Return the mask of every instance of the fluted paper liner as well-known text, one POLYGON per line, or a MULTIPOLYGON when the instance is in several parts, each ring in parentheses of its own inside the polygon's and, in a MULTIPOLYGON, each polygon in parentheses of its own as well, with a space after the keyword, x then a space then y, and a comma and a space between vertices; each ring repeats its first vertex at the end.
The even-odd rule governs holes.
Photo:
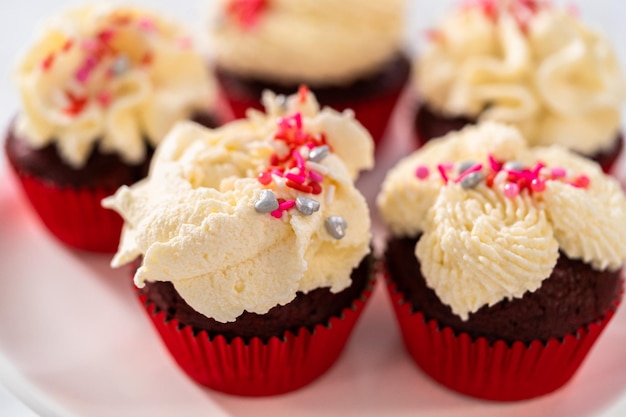
POLYGON ((154 305, 146 302, 147 298, 143 293, 139 295, 140 300, 169 351, 180 367, 194 380, 200 384, 215 390, 230 394, 244 396, 264 396, 275 395, 295 390, 310 383, 322 375, 333 365, 340 355, 358 319, 371 295, 373 282, 371 282, 359 298, 353 301, 352 306, 344 308, 340 317, 332 317, 326 325, 317 324, 312 331, 301 327, 296 334, 286 330, 282 338, 273 337, 266 343, 255 337, 247 343, 241 338, 236 338, 229 342, 221 335, 209 335, 205 330, 195 334, 190 326, 180 324, 176 319, 166 321, 166 312, 157 312, 154 305))
POLYGON ((469 396, 496 401, 515 401, 533 398, 547 394, 561 387, 570 380, 582 363, 595 341, 614 314, 614 310, 609 310, 601 321, 579 328, 576 332, 561 339, 551 339, 546 342, 534 341, 529 344, 515 342, 511 345, 501 340, 490 343, 484 338, 473 339, 466 333, 457 334, 449 327, 441 328, 435 320, 426 320, 422 312, 412 312, 412 305, 404 300, 402 294, 396 290, 396 285, 387 278, 387 287, 399 325, 404 343, 409 353, 418 366, 427 374, 441 384, 455 391, 469 396))
POLYGON ((15 170, 18 178, 26 195, 32 206, 44 224, 52 234, 62 242, 74 248, 97 252, 112 253, 117 250, 123 222, 122 218, 114 211, 106 209, 101 206, 102 199, 113 194, 117 189, 77 187, 65 187, 56 185, 50 182, 15 170))

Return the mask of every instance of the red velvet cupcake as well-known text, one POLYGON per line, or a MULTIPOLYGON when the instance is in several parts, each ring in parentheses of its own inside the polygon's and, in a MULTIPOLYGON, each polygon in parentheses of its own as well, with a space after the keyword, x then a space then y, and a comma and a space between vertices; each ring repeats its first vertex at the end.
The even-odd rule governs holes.
POLYGON ((217 77, 236 117, 243 118, 248 108, 260 108, 261 93, 266 89, 282 94, 292 93, 302 84, 308 85, 322 106, 329 106, 339 111, 352 109, 356 117, 371 133, 376 144, 382 138, 392 112, 409 76, 410 62, 403 50, 404 12, 405 5, 403 0, 379 2, 347 1, 245 1, 233 0, 223 3, 211 29, 214 45, 217 77))
POLYGON ((561 147, 527 147, 518 131, 510 127, 488 122, 432 141, 402 161, 389 172, 377 201, 384 219, 391 231, 385 254, 389 292, 407 349, 419 367, 436 381, 451 389, 470 396, 492 400, 511 401, 533 398, 554 391, 570 380, 616 309, 622 294, 621 268, 626 258, 626 248, 621 244, 626 238, 626 199, 617 181, 605 175, 598 165, 561 147))
POLYGON ((118 244, 122 220, 116 213, 102 208, 100 202, 123 184, 130 184, 144 177, 154 148, 176 121, 194 118, 203 124, 216 124, 210 110, 215 88, 203 65, 203 58, 191 49, 189 38, 181 28, 153 13, 129 7, 121 7, 86 5, 69 10, 50 22, 20 61, 16 73, 23 106, 9 129, 5 145, 8 159, 33 207, 52 234, 71 247, 100 252, 114 252, 118 244))
POLYGON ((247 120, 235 121, 213 131, 188 122, 177 125, 160 146, 154 158, 148 178, 130 187, 124 187, 103 202, 126 219, 120 247, 112 262, 115 267, 139 259, 140 266, 134 268, 139 297, 175 361, 195 381, 214 390, 245 396, 274 395, 298 389, 322 375, 337 360, 370 294, 374 275, 369 254, 370 222, 366 201, 353 185, 357 172, 373 164, 373 146, 370 135, 351 115, 320 108, 312 95, 304 92, 289 98, 265 95, 267 114, 251 111, 247 120))
POLYGON ((626 91, 623 74, 610 43, 596 32, 582 24, 576 13, 559 8, 546 1, 515 1, 481 0, 464 2, 429 33, 429 47, 416 61, 416 86, 420 96, 415 122, 417 137, 420 144, 470 123, 489 120, 503 122, 517 127, 532 146, 560 145, 598 162, 607 173, 611 170, 623 147, 623 138, 620 128, 620 113, 626 91))

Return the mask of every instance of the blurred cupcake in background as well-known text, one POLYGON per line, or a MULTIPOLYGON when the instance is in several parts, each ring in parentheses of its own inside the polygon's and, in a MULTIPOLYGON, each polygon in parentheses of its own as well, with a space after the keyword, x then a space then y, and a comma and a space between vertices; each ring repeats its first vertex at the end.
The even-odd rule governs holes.
POLYGON ((304 90, 288 98, 267 93, 263 101, 268 113, 250 111, 248 117, 211 130, 192 123, 180 123, 172 130, 155 154, 149 176, 131 187, 124 187, 103 202, 126 219, 120 247, 112 262, 115 267, 131 262, 140 300, 176 362, 194 380, 215 390, 246 396, 274 395, 298 389, 322 375, 337 360, 372 290, 374 276, 370 251, 370 221, 367 203, 352 183, 360 171, 373 165, 373 147, 370 135, 351 115, 319 107, 313 95, 304 90))
POLYGON ((375 142, 379 142, 385 132, 390 116, 410 74, 410 63, 404 50, 405 4, 404 0, 376 1, 349 0, 345 1, 321 0, 226 0, 220 4, 210 30, 215 56, 215 72, 237 119, 242 118, 248 108, 261 108, 260 100, 263 90, 267 89, 287 95, 304 83, 314 92, 322 106, 326 105, 340 111, 350 107, 355 113, 356 117, 371 133, 375 142))
POLYGON ((624 77, 613 49, 607 39, 581 22, 577 12, 570 8, 565 10, 546 1, 528 0, 476 0, 464 2, 430 31, 428 49, 417 57, 415 69, 415 85, 420 96, 415 123, 418 140, 420 144, 470 123, 488 120, 504 122, 517 127, 533 147, 559 144, 600 163, 608 173, 623 148, 623 138, 620 128, 620 112, 625 96, 624 77))
POLYGON ((102 252, 114 252, 118 244, 122 221, 118 215, 101 207, 100 200, 124 184, 130 184, 145 176, 153 150, 176 121, 190 119, 212 126, 217 123, 213 110, 215 83, 206 71, 204 60, 192 47, 189 35, 179 26, 152 12, 128 6, 115 6, 99 4, 78 6, 59 15, 47 24, 19 62, 16 75, 22 106, 8 130, 6 148, 9 161, 33 207, 53 235, 71 247, 102 252))
POLYGON ((424 372, 448 388, 473 397, 503 401, 523 400, 547 394, 563 386, 574 374, 613 315, 622 296, 622 268, 626 259, 626 198, 617 181, 602 172, 599 165, 560 146, 529 148, 518 131, 512 127, 492 122, 485 122, 433 140, 397 164, 387 175, 376 203, 390 232, 384 257, 388 278, 388 288, 405 345, 414 360, 424 372))

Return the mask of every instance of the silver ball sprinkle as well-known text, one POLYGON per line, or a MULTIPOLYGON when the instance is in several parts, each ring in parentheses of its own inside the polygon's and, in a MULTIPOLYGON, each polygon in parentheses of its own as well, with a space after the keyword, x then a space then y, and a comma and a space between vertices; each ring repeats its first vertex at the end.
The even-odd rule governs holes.
POLYGON ((279 208, 279 204, 276 197, 272 191, 268 190, 264 190, 261 194, 259 199, 254 203, 255 210, 259 213, 269 213, 279 208))
POLYGON ((325 226, 328 233, 334 238, 338 240, 342 239, 345 235, 345 232, 347 228, 347 224, 346 220, 339 216, 329 216, 325 221, 325 226))
POLYGON ((470 189, 475 187, 482 181, 484 177, 481 171, 478 171, 470 173, 461 179, 460 184, 462 188, 466 189, 470 189))
POLYGON ((476 162, 469 160, 468 161, 464 161, 459 164, 458 168, 458 172, 459 174, 462 173, 476 165, 476 162))
POLYGON ((314 148, 310 151, 308 159, 314 162, 318 162, 322 161, 325 157, 327 157, 330 152, 330 148, 326 145, 322 145, 314 148))
POLYGON ((313 199, 301 196, 296 198, 296 209, 304 215, 308 216, 318 211, 320 207, 320 203, 313 199))
POLYGON ((518 161, 509 161, 504 164, 503 168, 508 171, 521 171, 525 168, 524 164, 518 161))
POLYGON ((111 69, 114 74, 119 76, 129 70, 130 66, 130 62, 127 56, 123 55, 119 55, 115 60, 112 65, 111 69))

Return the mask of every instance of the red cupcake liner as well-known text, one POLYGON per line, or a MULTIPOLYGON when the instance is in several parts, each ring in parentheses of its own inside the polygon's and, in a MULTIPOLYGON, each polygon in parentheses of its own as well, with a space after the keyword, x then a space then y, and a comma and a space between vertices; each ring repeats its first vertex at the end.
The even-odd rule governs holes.
MULTIPOLYGON (((370 133, 376 146, 380 143, 387 129, 389 121, 398 101, 400 96, 404 89, 404 82, 400 86, 383 94, 356 101, 342 100, 320 102, 321 107, 327 106, 341 112, 347 109, 354 111, 355 117, 370 133)), ((224 85, 222 87, 224 97, 232 110, 235 119, 245 118, 247 109, 252 108, 259 110, 264 110, 259 98, 235 96, 229 93, 224 85)), ((311 89, 315 94, 315 88, 311 89)))
POLYGON ((614 315, 614 310, 609 310, 601 321, 579 328, 576 332, 559 339, 554 338, 545 342, 533 341, 529 344, 514 342, 511 346, 500 339, 490 344, 485 337, 473 340, 467 333, 456 334, 450 327, 442 327, 434 320, 426 320, 423 312, 413 312, 410 303, 404 301, 402 294, 396 290, 395 284, 387 279, 387 287, 399 325, 404 343, 411 357, 422 370, 436 381, 450 389, 472 397, 497 401, 516 401, 534 398, 555 391, 569 381, 580 366, 599 335, 614 315))
POLYGON ((236 338, 229 342, 221 335, 209 336, 205 330, 195 334, 190 326, 184 325, 175 319, 167 321, 165 312, 157 312, 154 305, 147 303, 147 296, 143 294, 138 295, 140 300, 170 353, 180 367, 196 382, 214 390, 234 395, 254 397, 276 395, 292 391, 309 384, 326 372, 337 360, 344 348, 346 343, 372 292, 372 283, 350 307, 343 310, 340 317, 332 317, 326 325, 316 325, 312 331, 301 327, 296 334, 286 330, 282 338, 272 337, 267 343, 255 337, 247 343, 241 338, 236 338))
POLYGON ((118 246, 123 222, 122 218, 114 211, 106 209, 101 206, 102 199, 113 194, 116 189, 62 187, 30 175, 23 173, 15 172, 26 195, 32 206, 44 224, 54 236, 67 245, 78 249, 106 253, 112 253, 116 251, 118 246))

